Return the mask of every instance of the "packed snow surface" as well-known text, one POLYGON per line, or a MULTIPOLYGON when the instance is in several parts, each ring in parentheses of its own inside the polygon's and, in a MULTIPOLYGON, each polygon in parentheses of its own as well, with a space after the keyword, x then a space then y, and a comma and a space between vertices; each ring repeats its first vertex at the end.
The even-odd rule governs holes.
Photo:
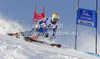
POLYGON ((79 51, 76 51, 73 49, 63 47, 63 46, 60 48, 53 47, 46 45, 34 42, 29 42, 25 41, 22 39, 17 39, 14 37, 12 37, 5 35, 0 34, 0 59, 100 59, 100 58, 95 56, 89 55, 79 51))
POLYGON ((85 53, 80 51, 76 51, 73 49, 66 47, 68 48, 64 47, 61 43, 62 47, 60 48, 53 47, 46 45, 34 42, 28 42, 23 40, 23 37, 19 38, 21 39, 16 39, 14 36, 12 37, 5 34, 13 32, 12 33, 20 32, 19 31, 19 29, 23 31, 22 27, 16 22, 5 20, 1 17, 0 18, 0 59, 100 59, 100 58, 92 55, 86 54, 85 53))

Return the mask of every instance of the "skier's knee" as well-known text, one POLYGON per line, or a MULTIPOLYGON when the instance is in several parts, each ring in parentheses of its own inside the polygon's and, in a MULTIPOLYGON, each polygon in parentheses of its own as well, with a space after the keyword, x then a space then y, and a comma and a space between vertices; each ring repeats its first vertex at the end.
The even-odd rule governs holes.
POLYGON ((47 32, 45 35, 46 39, 49 35, 47 32))

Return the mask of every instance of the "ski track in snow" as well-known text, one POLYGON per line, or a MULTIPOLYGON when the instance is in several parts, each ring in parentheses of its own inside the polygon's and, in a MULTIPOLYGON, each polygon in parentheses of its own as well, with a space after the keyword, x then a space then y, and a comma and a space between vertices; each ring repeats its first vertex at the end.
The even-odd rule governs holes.
POLYGON ((76 51, 72 49, 64 48, 63 47, 61 48, 52 47, 47 45, 42 44, 34 42, 30 43, 31 42, 27 42, 25 41, 20 39, 16 39, 16 38, 5 35, 1 35, 0 33, 0 59, 100 59, 100 58, 86 54, 85 54, 82 52, 76 51))

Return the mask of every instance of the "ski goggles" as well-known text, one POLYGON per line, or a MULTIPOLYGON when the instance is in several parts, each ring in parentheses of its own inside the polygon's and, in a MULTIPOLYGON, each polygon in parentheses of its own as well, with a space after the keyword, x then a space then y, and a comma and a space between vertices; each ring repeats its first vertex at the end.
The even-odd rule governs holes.
POLYGON ((53 18, 53 21, 59 21, 59 19, 55 18, 53 18))

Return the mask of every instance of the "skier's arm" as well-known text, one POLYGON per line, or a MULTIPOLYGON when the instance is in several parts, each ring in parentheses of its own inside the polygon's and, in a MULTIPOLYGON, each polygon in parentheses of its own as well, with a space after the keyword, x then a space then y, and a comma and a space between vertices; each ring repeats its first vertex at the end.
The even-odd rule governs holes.
POLYGON ((57 29, 57 25, 53 30, 53 34, 50 38, 50 42, 51 41, 56 38, 57 29))
POLYGON ((53 39, 55 39, 58 27, 56 26, 53 30, 52 40, 53 39))
POLYGON ((45 23, 48 19, 48 17, 46 17, 44 18, 38 22, 40 24, 45 23))
POLYGON ((46 27, 45 22, 47 21, 47 17, 43 18, 42 20, 38 21, 36 26, 35 29, 36 30, 40 28, 41 27, 46 27))

